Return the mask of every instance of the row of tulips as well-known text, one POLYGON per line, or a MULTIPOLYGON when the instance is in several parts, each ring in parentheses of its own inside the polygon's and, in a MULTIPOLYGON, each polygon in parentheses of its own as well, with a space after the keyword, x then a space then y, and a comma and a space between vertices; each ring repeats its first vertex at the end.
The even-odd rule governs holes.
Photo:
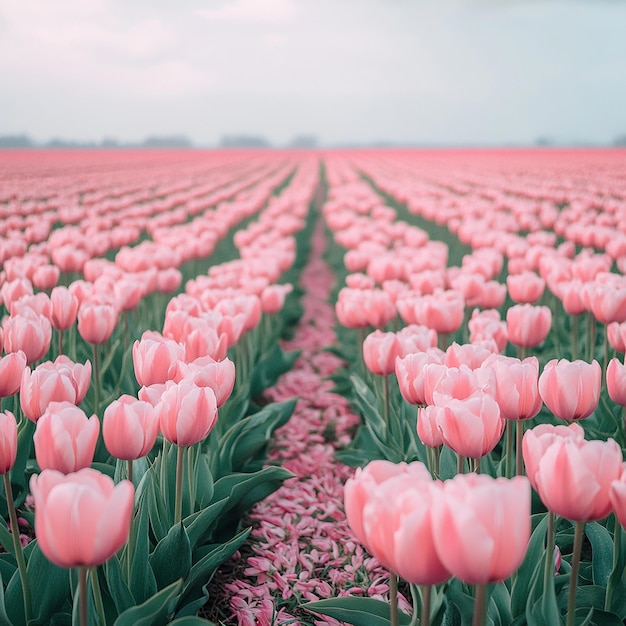
POLYGON ((240 519, 255 501, 277 488, 290 473, 277 467, 263 467, 266 446, 272 430, 289 418, 294 402, 272 403, 260 409, 251 401, 293 361, 294 356, 284 356, 275 342, 286 322, 277 315, 290 288, 272 284, 288 271, 297 271, 296 237, 306 237, 307 209, 316 184, 315 163, 300 162, 298 173, 278 196, 270 197, 259 218, 267 235, 266 246, 240 245, 241 261, 231 261, 209 268, 216 282, 194 295, 184 293, 171 300, 162 333, 149 330, 131 346, 136 327, 127 319, 123 333, 117 326, 118 310, 111 302, 117 277, 108 261, 99 262, 104 271, 91 282, 79 280, 56 290, 66 298, 75 315, 68 329, 71 356, 88 353, 88 344, 93 346, 93 364, 76 362, 66 355, 35 365, 50 349, 53 297, 33 293, 27 277, 16 279, 25 291, 20 297, 15 281, 5 282, 4 302, 11 312, 3 324, 5 356, 0 363, 12 378, 4 397, 13 396, 14 414, 24 413, 18 423, 10 411, 2 412, 6 495, 11 528, 0 527, 0 543, 10 552, 0 557, 5 585, 0 611, 0 622, 7 624, 64 623, 134 624, 139 623, 201 623, 196 614, 207 599, 206 584, 217 567, 245 541, 250 529, 240 529, 240 519), (34 522, 35 538, 22 551, 13 495, 16 486, 21 515, 34 522), (102 413, 99 392, 105 374, 117 381, 102 413), (290 226, 285 232, 270 227, 284 215, 290 226), (99 368, 101 344, 109 351, 99 368), (34 598, 31 589, 39 594, 45 579, 46 595, 34 598), (92 373, 94 378, 93 394, 86 400, 92 373), (94 412, 89 419, 80 404, 94 412), (113 347, 121 343, 117 362, 113 347), (109 320, 105 308, 115 311, 109 320))
MULTIPOLYGON (((533 228, 532 246, 518 233, 515 242, 524 241, 525 263, 516 263, 510 220, 502 239, 512 245, 489 245, 478 234, 457 268, 448 266, 455 235, 447 235, 448 244, 430 240, 424 220, 412 225, 411 207, 424 206, 407 192, 412 164, 398 157, 392 165, 372 157, 355 158, 351 163, 337 159, 327 171, 331 187, 324 213, 335 242, 349 251, 335 250, 335 268, 347 285, 338 292, 337 317, 353 334, 343 331, 343 352, 354 365, 347 393, 364 420, 355 440, 339 457, 354 465, 367 465, 346 485, 345 505, 351 527, 366 548, 396 576, 412 584, 415 621, 421 611, 421 623, 468 622, 473 601, 467 585, 476 585, 473 622, 550 624, 586 619, 586 623, 620 624, 626 613, 615 589, 623 589, 623 461, 624 429, 621 413, 624 396, 624 367, 619 359, 608 360, 610 346, 621 352, 623 277, 611 271, 612 259, 587 249, 575 255, 574 240, 556 249, 556 234, 533 228), (379 186, 399 198, 408 198, 408 210, 399 202, 390 207, 362 177, 359 167, 379 186), (581 352, 576 315, 588 311, 585 360, 575 360, 581 352), (597 359, 597 321, 606 326, 602 366, 597 359), (584 534, 592 547, 592 560, 580 562, 584 534), (586 303, 580 311, 568 311, 574 292, 586 303), (555 426, 555 419, 584 424, 589 441, 580 425, 555 426), (573 335, 565 348, 559 337, 573 335), (543 292, 546 285, 552 290, 552 300, 543 292)), ((311 603, 308 607, 336 617, 354 611, 356 624, 383 612, 375 602, 355 598, 311 603)), ((456 219, 439 220, 463 238, 476 214, 466 195, 481 194, 483 189, 459 190, 448 186, 437 199, 455 196, 456 219)), ((392 584, 392 623, 398 619, 392 584)), ((494 206, 490 230, 499 222, 494 206)), ((520 218, 518 231, 527 230, 520 218)))

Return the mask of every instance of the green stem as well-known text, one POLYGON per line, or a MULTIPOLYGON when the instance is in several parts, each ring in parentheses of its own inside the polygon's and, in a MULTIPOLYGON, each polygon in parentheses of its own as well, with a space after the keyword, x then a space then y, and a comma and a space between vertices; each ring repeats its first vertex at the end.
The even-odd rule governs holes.
POLYGON ((522 446, 524 431, 524 420, 517 420, 516 423, 516 476, 524 476, 523 460, 522 451, 522 446))
POLYGON ((441 446, 437 446, 439 447, 433 448, 434 454, 434 474, 437 479, 440 477, 440 462, 441 446))
POLYGON ((512 420, 506 420, 506 444, 505 475, 506 478, 511 478, 513 474, 513 445, 514 439, 513 428, 514 428, 512 420))
POLYGON ((609 578, 606 590, 604 610, 610 613, 615 587, 615 582, 613 574, 618 567, 621 556, 621 525, 615 514, 614 517, 614 537, 613 560, 612 572, 609 578))
POLYGON ((398 626, 398 578, 396 574, 390 571, 390 626, 398 626))
POLYGON ((474 459, 474 472, 478 474, 482 473, 481 472, 481 457, 478 457, 474 459))
POLYGON ((78 584, 79 606, 79 613, 80 621, 79 619, 80 626, 89 626, 88 617, 87 578, 87 567, 78 567, 78 584))
POLYGON ((385 375, 383 377, 384 401, 384 413, 385 423, 388 430, 390 426, 389 422, 390 420, 390 410, 389 387, 389 376, 385 375))
POLYGON ((174 523, 179 524, 182 520, 182 506, 183 492, 184 456, 185 448, 181 446, 178 446, 177 453, 176 478, 175 508, 174 523))
POLYGON ((463 474, 465 465, 464 460, 465 460, 463 456, 459 454, 457 454, 457 474, 463 474))
POLYGON ((485 583, 475 585, 475 598, 474 611, 472 623, 472 626, 484 626, 486 623, 486 608, 487 586, 485 583))
POLYGON ((93 371, 94 373, 94 405, 93 410, 94 414, 98 415, 99 409, 100 381, 99 351, 99 347, 97 344, 93 344, 92 346, 94 365, 93 371))
POLYGON ((572 331, 571 338, 572 342, 571 351, 571 357, 572 361, 577 360, 578 356, 579 331, 580 323, 580 316, 575 314, 572 318, 572 331))
POLYGON ((58 339, 58 355, 64 354, 63 353, 63 333, 62 329, 57 331, 58 339))
POLYGON ((607 384, 606 383, 606 372, 608 364, 609 356, 609 348, 608 333, 605 325, 604 344, 604 359, 602 372, 603 374, 601 378, 603 385, 607 384))
POLYGON ((548 510, 548 523, 546 539, 546 549, 544 573, 544 591, 549 581, 555 576, 553 574, 554 570, 554 547, 555 543, 554 532, 554 513, 548 510))
POLYGON ((195 475, 194 468, 196 456, 197 447, 190 447, 187 452, 187 478, 189 490, 190 498, 190 503, 191 507, 190 514, 195 511, 195 475))
POLYGON ((571 568, 568 598, 568 608, 566 626, 574 626, 575 620, 576 598, 577 584, 583 537, 584 528, 585 522, 578 521, 575 525, 575 532, 571 568))
POLYGON ((23 597, 25 620, 27 625, 31 617, 32 613, 31 596, 30 587, 27 575, 27 570, 20 538, 19 528, 11 486, 8 472, 3 475, 5 490, 11 525, 11 533, 13 545, 23 592, 23 597))
POLYGON ((423 591, 422 598, 422 608, 421 613, 420 626, 430 626, 430 612, 432 589, 432 585, 425 585, 421 587, 423 591))
POLYGON ((106 626, 106 620, 98 576, 97 569, 96 567, 89 569, 89 573, 96 609, 98 616, 98 620, 102 626, 106 626))

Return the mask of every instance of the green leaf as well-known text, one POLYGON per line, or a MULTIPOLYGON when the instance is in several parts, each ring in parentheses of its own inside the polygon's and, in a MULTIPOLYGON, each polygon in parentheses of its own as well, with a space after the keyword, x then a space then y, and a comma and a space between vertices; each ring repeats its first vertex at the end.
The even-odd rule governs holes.
POLYGON ((608 530, 597 522, 590 522, 585 525, 585 533, 591 544, 592 550, 592 569, 594 585, 606 587, 613 567, 613 539, 608 530))
MULTIPOLYGON (((534 607, 534 600, 537 598, 529 598, 529 590, 533 589, 533 584, 544 566, 545 542, 548 520, 548 514, 538 514, 542 519, 533 531, 525 557, 515 577, 511 593, 511 613, 514 618, 524 614, 529 601, 534 607)), ((540 594, 541 589, 537 590, 540 594)))
MULTIPOLYGON (((18 427, 18 440, 16 460, 11 471, 11 482, 24 490, 26 486, 26 465, 31 456, 33 445, 33 436, 36 426, 31 420, 24 418, 20 423, 18 427)), ((19 506, 22 498, 16 497, 15 502, 16 506, 19 506)))
MULTIPOLYGON (((32 618, 40 623, 45 624, 49 623, 51 616, 62 608, 71 592, 69 580, 68 570, 57 566, 48 561, 39 548, 37 540, 33 540, 25 551, 28 555, 27 566, 27 576, 30 586, 33 599, 33 609, 32 618)), ((5 606, 11 622, 15 625, 24 623, 24 614, 22 590, 22 585, 17 569, 5 590, 5 606)))
POLYGON ((8 528, 4 519, 0 519, 0 545, 9 553, 15 556, 12 535, 8 528))
MULTIPOLYGON (((346 622, 356 626, 388 626, 390 622, 390 611, 389 604, 372 598, 348 597, 342 597, 311 602, 301 605, 305 609, 311 612, 329 616, 340 621, 346 622)), ((399 610, 398 617, 398 623, 402 626, 410 624, 411 620, 409 616, 399 610)))
POLYGON ((228 497, 228 503, 220 519, 220 528, 232 529, 245 513, 250 510, 255 503, 263 499, 280 487, 285 479, 294 477, 292 473, 282 468, 274 466, 269 466, 253 473, 237 473, 228 475, 221 478, 215 483, 214 494, 214 500, 220 500, 228 497))
POLYGON ((0 626, 14 626, 6 613, 4 588, 2 576, 0 574, 0 626))
POLYGON ((228 497, 214 503, 202 510, 187 517, 183 521, 186 527, 191 547, 194 549, 201 539, 206 539, 206 533, 210 530, 211 526, 225 507, 228 501, 228 497))
POLYGON ((113 555, 103 566, 104 573, 109 593, 114 604, 118 614, 135 605, 135 600, 130 590, 124 581, 119 559, 117 555, 113 555))
POLYGON ((148 508, 142 500, 138 504, 138 510, 133 528, 136 533, 134 552, 132 556, 131 566, 130 589, 137 604, 145 601, 156 592, 157 586, 153 571, 148 561, 151 547, 149 537, 149 521, 148 508))
POLYGON ((185 617, 178 618, 171 622, 170 623, 171 626, 206 626, 208 625, 215 626, 214 623, 199 617, 193 616, 187 616, 185 617))
POLYGON ((278 343, 275 343, 272 349, 262 355, 261 359, 256 363, 252 371, 250 382, 250 397, 255 398, 259 396, 264 390, 275 385, 281 375, 290 370, 301 352, 300 350, 288 352, 283 351, 278 343))
POLYGON ((178 580, 173 583, 152 596, 146 601, 138 606, 126 610, 115 621, 114 626, 160 626, 166 623, 168 615, 172 613, 174 604, 182 586, 182 580, 178 580))
POLYGON ((198 508, 203 508, 209 505, 212 501, 214 488, 214 480, 209 465, 206 454, 201 452, 198 456, 195 466, 195 500, 198 508))
POLYGON ((190 572, 192 560, 191 545, 184 525, 180 523, 172 527, 166 537, 159 542, 149 559, 158 587, 163 588, 179 579, 185 579, 190 572))
POLYGON ((219 455, 218 472, 217 477, 233 471, 242 471, 250 460, 265 457, 264 452, 273 433, 276 429, 288 421, 294 410, 298 398, 295 398, 287 401, 268 405, 258 412, 244 418, 229 428, 220 439, 218 445, 219 455))

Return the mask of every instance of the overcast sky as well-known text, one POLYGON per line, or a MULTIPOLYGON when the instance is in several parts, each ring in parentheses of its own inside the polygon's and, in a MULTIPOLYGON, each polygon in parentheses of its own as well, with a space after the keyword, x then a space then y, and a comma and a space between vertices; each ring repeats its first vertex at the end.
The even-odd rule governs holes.
POLYGON ((185 134, 197 144, 216 144, 224 134, 258 134, 280 145, 298 134, 316 134, 324 145, 381 141, 456 144, 531 143, 543 135, 557 141, 608 143, 626 132, 626 0, 43 0, 0 0, 0 134, 27 133, 40 142, 55 137, 79 140, 100 140, 105 137, 136 141, 150 135, 185 134))

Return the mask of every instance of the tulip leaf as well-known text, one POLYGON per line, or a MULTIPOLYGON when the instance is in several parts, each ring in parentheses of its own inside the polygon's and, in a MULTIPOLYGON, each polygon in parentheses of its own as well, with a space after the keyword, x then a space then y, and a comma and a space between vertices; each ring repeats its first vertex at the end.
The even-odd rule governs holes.
POLYGON ((219 440, 218 476, 235 471, 244 471, 249 462, 256 459, 261 462, 264 458, 264 453, 274 431, 279 427, 286 423, 293 413, 297 400, 295 398, 287 401, 268 405, 256 413, 249 415, 230 427, 219 440))
POLYGON ((135 600, 130 590, 124 581, 120 563, 117 555, 113 555, 103 566, 105 578, 107 583, 109 594, 114 604, 118 614, 135 605, 135 600))
POLYGON ((545 553, 545 539, 548 521, 548 514, 537 514, 543 518, 536 527, 532 534, 525 557, 515 577, 511 592, 511 613, 514 618, 524 614, 527 606, 530 601, 534 604, 535 597, 529 598, 529 590, 533 589, 533 583, 543 570, 545 553))
POLYGON ((0 626, 14 626, 6 613, 4 588, 2 575, 0 573, 0 626))
POLYGON ((156 593, 142 604, 126 610, 116 619, 113 626, 160 626, 167 623, 167 616, 172 612, 176 597, 179 593, 182 586, 182 580, 177 580, 167 587, 156 593))
POLYGON ((209 465, 206 454, 200 452, 197 457, 194 469, 195 491, 195 499, 196 507, 201 509, 209 505, 212 501, 214 489, 214 480, 209 465))
POLYGON ((207 581, 211 579, 214 573, 220 565, 234 554, 237 549, 243 544, 250 534, 251 528, 246 528, 231 539, 223 543, 204 547, 194 553, 194 559, 199 555, 199 559, 192 567, 185 584, 181 599, 181 608, 199 597, 205 597, 206 593, 204 587, 207 581))
POLYGON ((215 483, 214 496, 215 501, 228 497, 228 505, 224 512, 229 514, 220 516, 220 528, 233 528, 233 517, 237 522, 256 503, 280 487, 284 480, 294 477, 292 473, 283 468, 275 466, 269 466, 253 473, 235 473, 222 477, 215 483))
POLYGON ((9 553, 0 553, 0 576, 5 580, 10 580, 17 568, 16 562, 14 556, 9 553))
MULTIPOLYGON (((32 591, 34 595, 32 619, 43 624, 49 623, 52 615, 61 609, 70 593, 68 570, 52 564, 43 554, 36 539, 29 546, 29 555, 27 569, 27 576, 32 591)), ((17 569, 7 587, 5 594, 5 605, 11 622, 16 625, 24 623, 24 614, 21 581, 17 569)))
POLYGON ((613 567, 613 539, 608 530, 597 522, 590 522, 585 525, 585 533, 591 544, 592 550, 592 572, 594 585, 606 587, 613 567))
POLYGON ((193 550, 210 528, 213 523, 221 513, 228 501, 228 497, 214 503, 200 511, 189 516, 182 521, 185 525, 191 546, 193 550))
POLYGON ((14 551, 12 535, 8 528, 4 519, 0 519, 0 544, 6 551, 14 556, 14 551))
POLYGON ((149 526, 149 519, 148 508, 142 498, 138 505, 138 512, 133 527, 133 532, 136 532, 134 551, 131 557, 131 564, 130 589, 136 602, 140 603, 145 601, 158 590, 154 574, 148 562, 150 551, 149 526))
POLYGON ((214 623, 199 617, 195 616, 187 616, 178 618, 171 622, 170 621, 170 626, 215 626, 214 623))
POLYGON ((154 551, 149 558, 149 562, 152 568, 158 587, 163 588, 180 578, 184 580, 190 572, 192 559, 191 544, 184 525, 180 523, 173 526, 165 537, 157 545, 154 551))
MULTIPOLYGON (((309 602, 300 607, 311 612, 329 616, 337 620, 357 626, 388 626, 390 622, 390 611, 389 604, 372 598, 350 597, 342 597, 309 602)), ((411 620, 409 616, 399 610, 398 617, 398 623, 402 626, 410 624, 411 620)))
MULTIPOLYGON (((35 423, 28 419, 23 419, 18 426, 18 440, 16 460, 11 471, 11 482, 23 489, 26 487, 26 473, 25 471, 28 460, 30 459, 33 446, 33 436, 36 428, 35 423)), ((15 502, 16 506, 20 506, 22 498, 16 497, 15 502)), ((24 490, 23 498, 25 498, 26 490, 24 490)))
POLYGON ((288 352, 283 351, 279 344, 275 343, 271 349, 263 354, 261 358, 255 365, 251 374, 250 381, 250 398, 256 398, 265 390, 275 385, 281 375, 290 370, 302 351, 297 350, 288 352))

